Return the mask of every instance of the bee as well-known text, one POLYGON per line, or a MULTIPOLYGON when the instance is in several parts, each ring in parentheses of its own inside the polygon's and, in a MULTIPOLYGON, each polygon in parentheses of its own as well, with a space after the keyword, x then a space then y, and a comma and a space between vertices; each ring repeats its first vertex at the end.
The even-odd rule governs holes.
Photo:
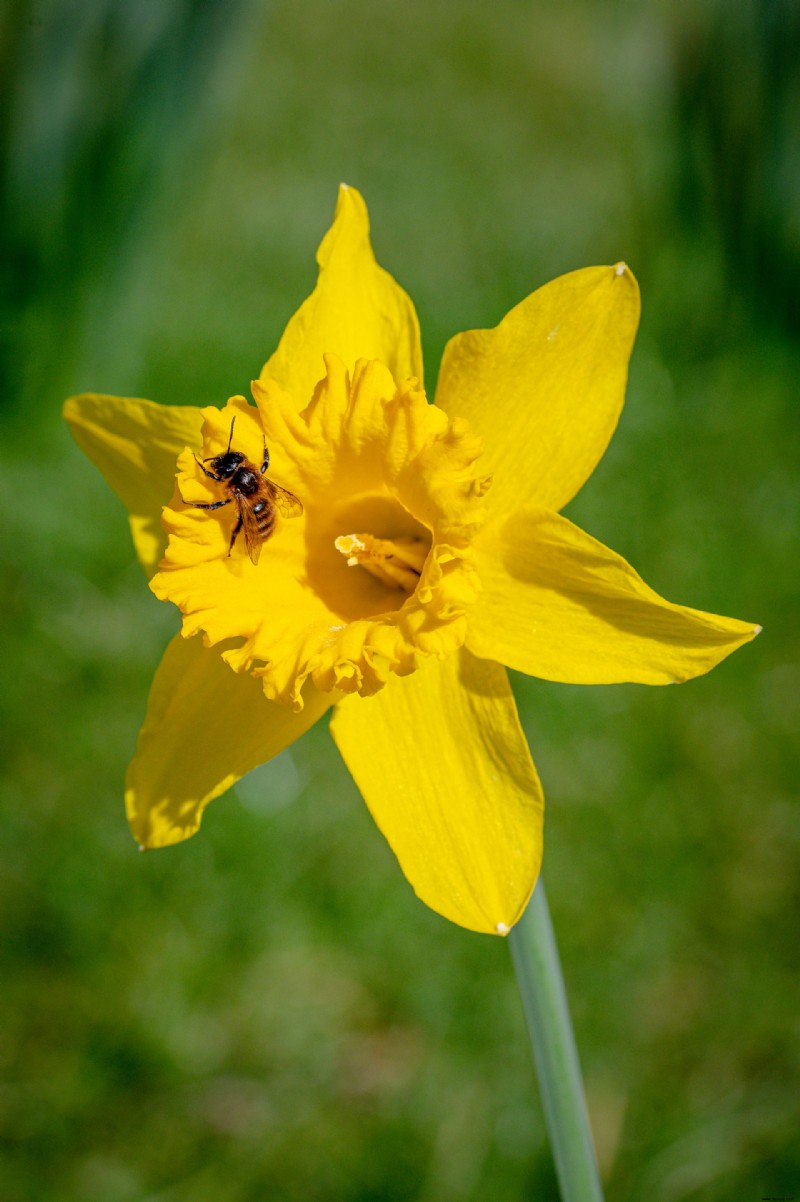
POLYGON ((226 498, 212 503, 195 504, 191 507, 212 511, 234 502, 239 514, 231 535, 228 553, 230 557, 239 534, 243 529, 247 552, 254 566, 258 563, 262 545, 274 531, 278 511, 283 517, 291 518, 300 515, 303 510, 302 504, 296 496, 265 476, 270 461, 265 439, 261 468, 250 462, 243 453, 231 449, 236 416, 231 422, 228 446, 224 453, 200 460, 195 453, 195 461, 207 477, 225 485, 226 498))

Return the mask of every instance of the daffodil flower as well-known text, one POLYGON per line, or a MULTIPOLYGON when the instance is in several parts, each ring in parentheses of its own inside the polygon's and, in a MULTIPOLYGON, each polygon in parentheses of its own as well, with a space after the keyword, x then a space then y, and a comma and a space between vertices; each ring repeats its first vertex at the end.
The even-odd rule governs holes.
POLYGON ((757 632, 754 625, 668 603, 651 590, 625 561, 558 513, 592 473, 618 421, 639 311, 638 286, 625 264, 575 271, 535 291, 492 329, 461 333, 446 346, 434 404, 425 398, 417 316, 409 297, 373 259, 365 204, 355 189, 342 187, 332 227, 319 247, 319 279, 251 388, 255 405, 236 395, 220 408, 163 407, 147 401, 88 394, 69 400, 64 411, 75 436, 128 508, 135 547, 156 596, 179 606, 184 622, 155 675, 146 718, 127 780, 126 804, 133 835, 144 848, 172 845, 197 831, 205 807, 245 773, 282 751, 333 706, 332 735, 368 806, 419 897, 440 914, 475 931, 505 934, 521 916, 536 881, 542 854, 543 795, 504 669, 571 683, 669 683, 702 674, 757 632), (241 502, 204 468, 230 446, 259 474, 266 446, 270 459, 267 478, 300 499, 302 515, 281 517, 254 564, 242 537, 231 543, 241 502))

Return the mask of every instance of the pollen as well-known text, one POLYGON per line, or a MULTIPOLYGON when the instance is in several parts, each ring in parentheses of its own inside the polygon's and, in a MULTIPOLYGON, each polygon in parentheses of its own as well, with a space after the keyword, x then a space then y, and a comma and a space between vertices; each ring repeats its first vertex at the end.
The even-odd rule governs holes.
POLYGON ((349 567, 361 566, 389 587, 401 588, 407 594, 413 593, 417 586, 430 548, 424 540, 408 537, 399 537, 395 539, 382 539, 369 534, 353 534, 336 537, 334 546, 344 556, 349 567))

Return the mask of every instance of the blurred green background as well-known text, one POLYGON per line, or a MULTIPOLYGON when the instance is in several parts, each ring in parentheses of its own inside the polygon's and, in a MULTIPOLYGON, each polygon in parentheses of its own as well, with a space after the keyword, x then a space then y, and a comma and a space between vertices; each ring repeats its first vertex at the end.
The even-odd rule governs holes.
POLYGON ((800 694, 797 582, 800 194, 800 8, 789 0, 672 4, 566 0, 375 4, 360 0, 11 0, 0 14, 0 194, 4 659, 0 991, 0 1198, 5 1202, 369 1202, 556 1199, 557 1193, 506 944, 449 926, 415 900, 341 764, 323 725, 212 807, 197 839, 141 858, 122 817, 122 784, 155 666, 177 618, 149 594, 132 554, 124 512, 60 423, 62 397, 84 389, 206 405, 245 389, 316 277, 312 254, 330 220, 340 179, 360 187, 370 207, 376 252, 418 304, 431 392, 444 342, 457 330, 492 323, 542 281, 585 264, 627 259, 642 284, 644 309, 625 413, 608 454, 568 514, 631 560, 651 584, 674 600, 764 623, 764 634, 709 676, 678 689, 567 687, 515 678, 518 701, 548 797, 545 864, 608 1198, 623 1202, 721 1202, 800 1195, 797 742, 800 694))

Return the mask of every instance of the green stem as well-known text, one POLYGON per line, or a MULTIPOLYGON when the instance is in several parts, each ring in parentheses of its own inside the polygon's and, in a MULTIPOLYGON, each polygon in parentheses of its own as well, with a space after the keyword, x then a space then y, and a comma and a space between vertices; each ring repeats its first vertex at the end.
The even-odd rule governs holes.
POLYGON ((548 1132, 563 1202, 604 1202, 588 1120, 578 1057, 555 938, 543 884, 540 878, 526 912, 508 936, 533 1049, 548 1132))

